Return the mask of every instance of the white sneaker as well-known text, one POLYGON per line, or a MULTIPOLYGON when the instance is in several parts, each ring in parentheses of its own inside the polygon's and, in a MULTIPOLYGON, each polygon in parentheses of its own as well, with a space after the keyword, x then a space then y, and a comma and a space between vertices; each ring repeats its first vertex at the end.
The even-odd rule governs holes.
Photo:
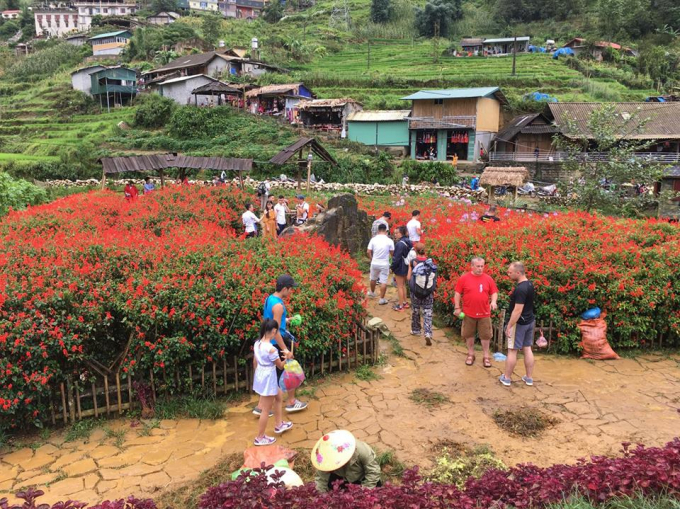
POLYGON ((375 292, 369 291, 367 292, 367 296, 371 298, 375 298, 376 296, 375 292))
POLYGON ((380 305, 384 305, 388 304, 389 301, 387 299, 383 298, 380 299, 378 304, 380 305))

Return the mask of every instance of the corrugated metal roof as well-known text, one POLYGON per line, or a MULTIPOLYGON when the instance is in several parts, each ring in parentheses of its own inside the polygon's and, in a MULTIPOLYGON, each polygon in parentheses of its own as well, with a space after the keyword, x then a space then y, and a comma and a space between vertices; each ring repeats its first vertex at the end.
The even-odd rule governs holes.
POLYGON ((298 109, 303 110, 318 108, 330 108, 342 107, 349 103, 356 104, 361 104, 359 102, 350 98, 339 98, 335 99, 324 99, 306 100, 299 103, 298 109))
POLYGON ((132 33, 130 31, 126 30, 121 30, 123 31, 119 31, 101 34, 89 38, 89 40, 94 40, 106 38, 119 36, 123 34, 127 34, 131 37, 132 37, 132 33))
POLYGON ((116 157, 106 157, 101 160, 105 174, 111 174, 129 172, 139 172, 156 171, 168 168, 180 168, 193 169, 245 171, 251 171, 253 163, 252 159, 245 159, 214 157, 197 157, 169 154, 157 154, 153 155, 116 157))
MULTIPOLYGON (((484 44, 502 43, 514 42, 515 38, 514 37, 510 37, 508 38, 502 38, 486 39, 484 40, 484 44)), ((516 37, 517 42, 527 42, 531 39, 530 38, 529 36, 524 36, 520 37, 516 37)))
POLYGON ((522 129, 522 128, 537 118, 541 114, 538 113, 534 114, 527 114, 514 117, 495 137, 497 141, 511 141, 522 129))
POLYGON ((484 40, 483 38, 464 38, 460 41, 461 46, 481 46, 484 40))
POLYGON ((178 58, 159 68, 147 72, 150 74, 154 74, 172 70, 181 69, 205 65, 219 54, 214 51, 205 53, 185 56, 183 56, 178 58))
POLYGON ((160 85, 166 85, 176 83, 203 77, 215 82, 219 80, 203 74, 197 74, 199 75, 184 76, 163 81, 160 85))
POLYGON ((410 115, 410 110, 365 110, 351 113, 347 118, 348 121, 360 122, 383 121, 404 121, 410 115))
POLYGON ((475 88, 464 88, 452 89, 430 90, 422 90, 414 94, 402 98, 402 100, 422 100, 445 99, 462 99, 469 98, 494 97, 505 104, 507 101, 498 87, 479 87, 475 88))
POLYGON ((680 166, 673 166, 665 169, 663 173, 665 177, 678 178, 680 178, 680 166))
POLYGON ((218 81, 214 82, 211 82, 197 88, 192 91, 192 94, 203 95, 208 95, 212 93, 239 94, 241 94, 241 91, 228 85, 228 84, 218 81))
MULTIPOLYGON (((619 136, 629 139, 649 140, 680 139, 680 103, 676 102, 666 103, 624 102, 614 104, 622 131, 619 136), (636 132, 634 128, 640 121, 645 124, 636 132), (635 126, 630 119, 636 117, 635 126)), ((593 137, 588 125, 591 114, 602 107, 602 103, 548 103, 547 110, 558 126, 566 126, 569 120, 574 120, 580 136, 593 137)))
POLYGON ((301 150, 306 146, 311 145, 311 150, 323 160, 334 164, 338 164, 333 157, 326 151, 324 147, 313 138, 302 137, 298 141, 287 147, 271 158, 270 163, 280 165, 287 163, 292 158, 301 150))

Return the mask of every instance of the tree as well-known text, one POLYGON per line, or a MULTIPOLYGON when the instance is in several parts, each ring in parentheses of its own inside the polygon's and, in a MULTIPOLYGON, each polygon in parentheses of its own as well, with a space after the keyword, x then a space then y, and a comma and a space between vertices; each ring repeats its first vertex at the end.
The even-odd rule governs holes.
POLYGON ((671 50, 661 46, 651 46, 640 51, 639 57, 637 60, 638 71, 653 79, 659 89, 671 88, 676 81, 680 79, 680 53, 676 50, 671 50))
POLYGON ((263 11, 263 18, 269 23, 276 23, 283 17, 284 11, 283 6, 279 0, 273 0, 267 4, 263 11))
POLYGON ((210 14, 204 16, 202 21, 201 30, 203 34, 203 38, 208 42, 212 44, 215 44, 220 36, 222 20, 221 16, 210 14))
POLYGON ((634 183, 652 187, 659 179, 663 170, 661 166, 635 156, 636 152, 644 151, 655 142, 648 140, 639 141, 631 138, 642 132, 647 121, 634 114, 629 116, 623 117, 614 104, 607 104, 592 112, 584 125, 569 117, 561 128, 561 133, 555 136, 555 141, 559 149, 567 153, 565 169, 578 176, 566 185, 567 195, 572 197, 577 205, 588 211, 596 210, 626 214, 633 208, 643 205, 647 196, 641 195, 636 198, 624 198, 620 192, 620 185, 634 183), (605 160, 590 162, 582 156, 586 147, 592 152, 606 154, 605 160))
POLYGON ((385 23, 389 21, 392 17, 393 11, 391 0, 372 0, 370 13, 371 19, 374 23, 385 23))
POLYGON ((178 0, 152 0, 151 5, 151 9, 154 13, 167 12, 175 12, 179 9, 179 5, 178 0))
POLYGON ((438 23, 439 26, 439 36, 444 37, 449 37, 453 23, 462 17, 462 0, 429 0, 423 8, 416 8, 416 28, 421 36, 431 37, 435 36, 435 28, 438 23))

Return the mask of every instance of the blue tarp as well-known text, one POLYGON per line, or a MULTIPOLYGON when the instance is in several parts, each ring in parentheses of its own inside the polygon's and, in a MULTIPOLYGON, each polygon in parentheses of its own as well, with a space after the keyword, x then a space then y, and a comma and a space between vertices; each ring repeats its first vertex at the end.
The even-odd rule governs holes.
POLYGON ((529 52, 534 53, 546 53, 547 51, 545 47, 537 47, 533 45, 529 45, 528 50, 529 52))
POLYGON ((573 50, 574 49, 564 47, 557 50, 553 55, 553 59, 558 59, 559 55, 570 56, 574 56, 575 54, 573 50))
POLYGON ((528 100, 532 100, 538 102, 544 102, 557 103, 558 99, 547 94, 536 91, 536 92, 525 94, 522 99, 528 100))

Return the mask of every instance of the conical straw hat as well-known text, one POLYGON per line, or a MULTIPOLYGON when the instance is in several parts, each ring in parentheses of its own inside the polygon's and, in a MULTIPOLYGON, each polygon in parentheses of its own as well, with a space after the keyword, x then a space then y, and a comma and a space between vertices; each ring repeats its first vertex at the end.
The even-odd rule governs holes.
POLYGON ((313 448, 311 454, 311 459, 312 463, 317 470, 325 472, 330 472, 338 469, 347 464, 352 457, 356 449, 356 440, 351 432, 344 430, 336 430, 328 433, 321 437, 313 448))

